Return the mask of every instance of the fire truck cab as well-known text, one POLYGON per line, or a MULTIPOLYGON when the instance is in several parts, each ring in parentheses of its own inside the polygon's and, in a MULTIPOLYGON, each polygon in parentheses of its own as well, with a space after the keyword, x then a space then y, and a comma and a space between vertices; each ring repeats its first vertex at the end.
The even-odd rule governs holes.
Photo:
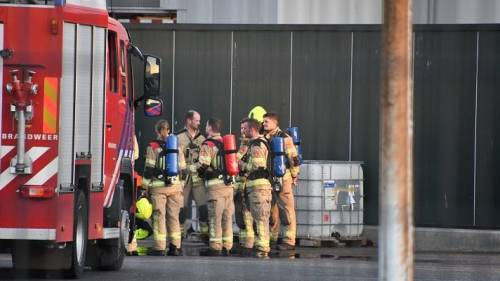
POLYGON ((133 150, 135 104, 144 101, 146 116, 157 116, 161 114, 162 103, 159 98, 160 84, 160 58, 148 55, 142 55, 138 48, 132 45, 127 30, 118 22, 107 15, 106 1, 79 0, 33 1, 15 1, 0 4, 0 115, 2 119, 0 131, 0 250, 12 252, 14 269, 60 270, 68 277, 79 278, 85 265, 102 270, 117 270, 121 268, 132 230, 135 207, 134 167, 133 150), (144 93, 137 98, 134 94, 132 65, 133 55, 144 61, 144 93))

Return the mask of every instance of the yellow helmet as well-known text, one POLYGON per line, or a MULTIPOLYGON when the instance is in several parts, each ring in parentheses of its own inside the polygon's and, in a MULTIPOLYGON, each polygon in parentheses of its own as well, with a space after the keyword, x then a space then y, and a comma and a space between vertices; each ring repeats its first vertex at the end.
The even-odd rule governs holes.
POLYGON ((264 115, 267 113, 265 109, 261 106, 255 106, 249 113, 248 118, 252 118, 255 119, 260 122, 263 122, 264 118, 264 115))
POLYGON ((152 205, 146 197, 141 197, 136 203, 136 205, 137 211, 135 215, 137 219, 146 220, 150 218, 152 214, 153 210, 153 206, 152 205))

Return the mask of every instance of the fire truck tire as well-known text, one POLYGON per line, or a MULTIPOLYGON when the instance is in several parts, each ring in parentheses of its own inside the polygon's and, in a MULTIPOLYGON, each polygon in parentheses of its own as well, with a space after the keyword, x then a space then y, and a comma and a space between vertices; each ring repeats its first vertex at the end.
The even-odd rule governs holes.
POLYGON ((85 195, 80 189, 75 192, 74 221, 73 242, 67 247, 67 253, 71 258, 71 266, 69 269, 63 270, 63 275, 68 278, 78 279, 82 275, 85 263, 88 237, 88 212, 87 201, 85 195))
POLYGON ((129 240, 128 239, 128 223, 129 225, 128 212, 126 211, 122 211, 121 222, 120 233, 120 238, 116 239, 111 239, 107 241, 106 245, 102 245, 100 248, 101 253, 99 259, 99 263, 95 269, 101 270, 108 271, 116 271, 121 269, 126 253, 126 244, 125 239, 129 240), (126 231, 126 234, 123 232, 126 231), (126 230, 122 229, 126 228, 126 230))
POLYGON ((100 255, 99 253, 98 264, 94 268, 98 270, 115 271, 121 269, 126 253, 126 248, 128 244, 130 223, 129 212, 125 209, 123 197, 125 196, 121 192, 121 198, 119 206, 121 210, 120 213, 120 225, 119 223, 120 231, 120 237, 116 239, 111 239, 103 241, 104 243, 100 245, 99 249, 100 255))

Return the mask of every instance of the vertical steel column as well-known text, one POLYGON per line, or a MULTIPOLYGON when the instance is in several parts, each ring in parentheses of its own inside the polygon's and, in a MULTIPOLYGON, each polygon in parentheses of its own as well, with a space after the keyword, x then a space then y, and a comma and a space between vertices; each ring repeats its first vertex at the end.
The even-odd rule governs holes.
POLYGON ((230 112, 229 121, 230 119, 229 127, 229 131, 230 135, 232 132, 232 127, 233 99, 233 77, 234 55, 234 31, 231 31, 231 40, 230 45, 231 43, 231 47, 230 69, 230 112))
POLYGON ((352 107, 353 89, 353 63, 354 57, 353 59, 354 49, 354 32, 351 32, 350 56, 350 71, 349 92, 349 151, 348 160, 352 162, 352 113, 353 105, 352 107))
POLYGON ((177 31, 173 30, 173 38, 172 45, 173 43, 172 50, 172 92, 171 119, 171 129, 173 133, 175 130, 175 80, 175 67, 176 47, 176 32, 177 31))
POLYGON ((293 38, 294 34, 292 30, 290 33, 290 61, 289 80, 289 104, 290 108, 289 111, 289 127, 292 127, 292 104, 293 84, 293 38))
POLYGON ((480 34, 479 30, 476 34, 476 62, 475 85, 475 93, 474 128, 474 171, 473 176, 474 180, 473 205, 473 226, 476 226, 476 217, 477 185, 477 143, 478 111, 478 91, 479 59, 479 46, 480 34))
POLYGON ((412 155, 413 147, 413 96, 412 91, 413 85, 411 56, 412 52, 412 29, 411 0, 384 0, 384 7, 382 81, 381 104, 380 163, 380 189, 379 193, 380 203, 379 258, 379 280, 401 281, 408 280, 413 280, 414 271, 413 214, 413 159, 412 155))

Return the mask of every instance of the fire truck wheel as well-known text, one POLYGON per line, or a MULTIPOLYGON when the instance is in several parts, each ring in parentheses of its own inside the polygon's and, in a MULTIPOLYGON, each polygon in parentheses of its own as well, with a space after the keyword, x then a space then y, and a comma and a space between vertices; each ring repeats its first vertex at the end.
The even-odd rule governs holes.
POLYGON ((84 267, 85 263, 87 244, 88 234, 88 211, 87 202, 84 192, 78 189, 75 194, 76 197, 74 211, 74 223, 73 242, 69 246, 68 252, 71 256, 71 267, 63 272, 66 277, 73 278, 80 278, 83 272, 84 267))
POLYGON ((122 210, 120 216, 120 237, 117 239, 111 239, 106 241, 106 244, 101 246, 100 249, 101 254, 99 258, 99 263, 96 269, 101 270, 114 271, 118 270, 122 267, 125 255, 126 255, 126 247, 128 243, 129 237, 129 231, 130 223, 129 214, 127 210, 122 210))

